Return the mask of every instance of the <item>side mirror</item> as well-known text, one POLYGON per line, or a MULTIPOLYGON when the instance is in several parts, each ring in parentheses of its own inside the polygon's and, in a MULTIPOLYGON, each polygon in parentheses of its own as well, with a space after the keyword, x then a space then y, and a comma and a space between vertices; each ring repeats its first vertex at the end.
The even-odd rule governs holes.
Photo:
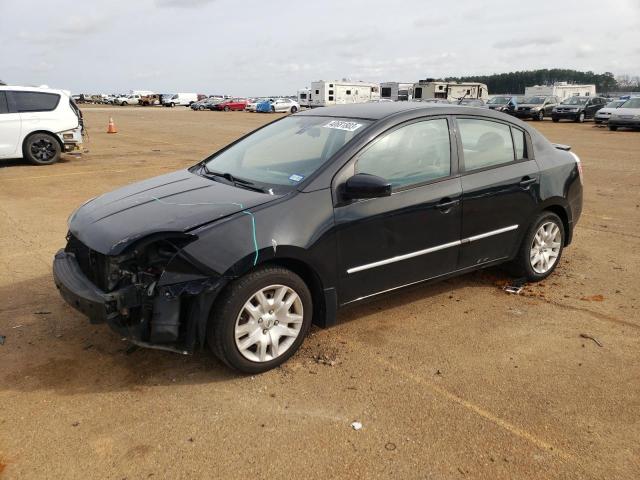
POLYGON ((378 176, 364 173, 359 173, 349 178, 344 185, 343 192, 346 197, 350 199, 361 199, 385 197, 391 195, 391 184, 386 180, 378 176))

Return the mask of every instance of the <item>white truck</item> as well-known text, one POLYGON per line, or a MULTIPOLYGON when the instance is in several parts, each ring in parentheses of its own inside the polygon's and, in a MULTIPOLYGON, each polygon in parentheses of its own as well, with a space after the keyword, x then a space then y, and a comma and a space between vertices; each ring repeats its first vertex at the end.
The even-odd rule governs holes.
POLYGON ((311 83, 311 107, 318 107, 342 104, 364 103, 372 101, 378 101, 380 98, 380 85, 377 83, 343 80, 341 81, 326 81, 322 80, 311 83))
POLYGON ((163 96, 162 102, 164 106, 170 107, 181 106, 189 106, 194 102, 198 101, 198 93, 174 93, 176 94, 163 96))
POLYGON ((428 79, 426 80, 421 80, 413 85, 413 95, 415 100, 421 100, 431 98, 435 98, 446 99, 450 101, 458 100, 462 98, 469 99, 480 99, 484 101, 488 100, 488 90, 486 85, 482 83, 468 82, 459 83, 436 81, 428 79))
POLYGON ((596 86, 593 84, 570 84, 567 82, 559 82, 552 85, 538 85, 530 86, 525 88, 525 97, 536 96, 556 96, 561 101, 573 96, 596 96, 596 86))
POLYGON ((24 158, 35 165, 45 165, 57 162, 62 152, 72 152, 80 149, 82 142, 83 125, 82 114, 68 91, 38 87, 0 86, 0 159, 9 158, 24 158))
POLYGON ((382 100, 403 101, 409 101, 413 99, 413 82, 409 83, 407 82, 385 82, 380 84, 380 96, 382 100))

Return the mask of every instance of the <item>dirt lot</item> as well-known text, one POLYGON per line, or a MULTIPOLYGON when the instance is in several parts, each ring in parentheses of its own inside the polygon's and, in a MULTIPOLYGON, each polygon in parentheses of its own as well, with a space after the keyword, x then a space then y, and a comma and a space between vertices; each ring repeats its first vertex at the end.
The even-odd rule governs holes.
POLYGON ((5 162, 0 169, 0 332, 7 340, 0 347, 0 474, 1 478, 128 479, 155 478, 339 478, 634 479, 640 467, 640 132, 612 132, 587 124, 534 123, 550 140, 571 145, 584 161, 586 205, 573 242, 556 273, 542 284, 528 286, 521 296, 508 295, 499 287, 509 278, 497 268, 428 286, 422 286, 343 311, 337 327, 314 331, 300 352, 282 368, 254 378, 231 373, 206 351, 189 358, 149 349, 126 353, 127 344, 105 326, 93 326, 61 300, 53 284, 50 269, 54 252, 64 244, 67 215, 85 200, 122 185, 189 165, 243 133, 273 118, 269 115, 189 111, 185 109, 85 107, 90 138, 82 158, 68 156, 55 166, 34 167, 18 162, 5 162), (120 131, 116 136, 104 133, 112 115, 120 131), (364 425, 359 432, 350 427, 355 419, 364 425), (580 334, 592 335, 602 346, 580 334))

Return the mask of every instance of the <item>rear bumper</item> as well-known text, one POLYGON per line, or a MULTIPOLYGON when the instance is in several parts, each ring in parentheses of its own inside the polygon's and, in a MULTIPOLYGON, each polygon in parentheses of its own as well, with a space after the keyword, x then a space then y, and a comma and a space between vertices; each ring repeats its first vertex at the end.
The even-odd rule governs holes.
POLYGON ((77 128, 57 133, 57 135, 61 141, 64 147, 64 152, 72 152, 80 149, 81 145, 83 141, 82 134, 82 127, 77 127, 77 128))

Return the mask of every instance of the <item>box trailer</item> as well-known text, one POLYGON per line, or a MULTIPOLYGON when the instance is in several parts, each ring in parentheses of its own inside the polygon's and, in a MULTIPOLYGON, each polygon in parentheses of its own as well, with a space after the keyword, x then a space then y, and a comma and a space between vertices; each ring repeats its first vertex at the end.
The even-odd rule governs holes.
POLYGON ((385 82, 380 84, 380 98, 394 101, 407 101, 413 99, 413 82, 385 82))
POLYGON ((525 96, 557 96, 561 101, 572 96, 596 96, 596 86, 593 84, 570 84, 566 82, 559 82, 552 85, 538 85, 530 86, 525 88, 525 96))
POLYGON ((311 83, 311 107, 318 107, 341 104, 365 103, 371 101, 378 101, 380 98, 380 85, 376 83, 343 80, 341 81, 325 81, 321 80, 311 83))
POLYGON ((437 98, 446 99, 451 101, 463 98, 468 99, 480 99, 484 101, 488 100, 488 90, 487 85, 482 83, 468 82, 458 83, 437 81, 429 80, 421 80, 417 83, 413 85, 413 96, 415 100, 419 100, 431 98, 437 98))

